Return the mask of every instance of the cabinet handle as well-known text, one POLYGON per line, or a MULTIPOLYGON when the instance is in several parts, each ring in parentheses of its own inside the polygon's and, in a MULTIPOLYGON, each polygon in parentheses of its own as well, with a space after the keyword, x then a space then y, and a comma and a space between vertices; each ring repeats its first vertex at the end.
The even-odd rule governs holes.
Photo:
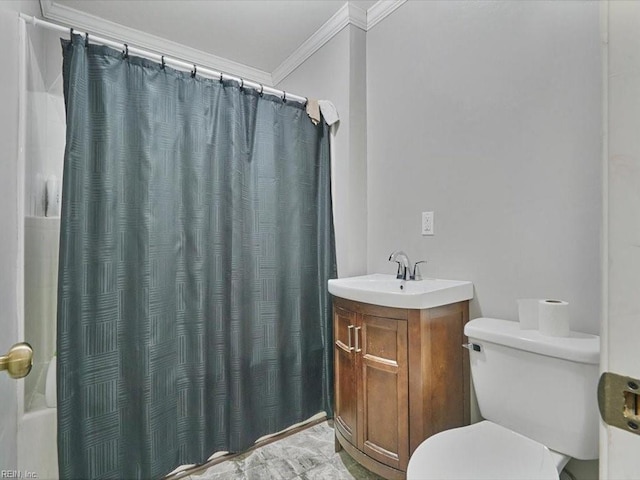
POLYGON ((354 329, 354 325, 349 325, 348 328, 348 347, 350 352, 354 350, 354 348, 352 345, 352 330, 354 329))
POLYGON ((362 330, 361 329, 361 327, 355 327, 355 352, 357 353, 361 352, 361 347, 360 349, 359 342, 358 331, 362 330))

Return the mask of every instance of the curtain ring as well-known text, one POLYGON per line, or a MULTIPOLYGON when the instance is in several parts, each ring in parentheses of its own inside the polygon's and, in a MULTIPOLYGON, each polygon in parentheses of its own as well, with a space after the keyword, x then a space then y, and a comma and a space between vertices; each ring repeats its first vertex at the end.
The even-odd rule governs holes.
POLYGON ((74 30, 73 28, 70 28, 70 39, 72 42, 73 38, 74 30))
POLYGON ((219 80, 222 85, 223 81, 223 74, 221 71, 219 80))
POLYGON ((191 72, 191 77, 194 78, 195 78, 197 71, 197 67, 195 63, 193 66, 193 70, 191 72))
POLYGON ((285 104, 286 102, 286 91, 283 91, 283 96, 282 100, 285 104))
POLYGON ((161 68, 164 69, 165 69, 166 64, 164 55, 162 55, 161 58, 161 68))
POLYGON ((260 97, 264 97, 263 96, 264 87, 263 84, 260 84, 260 88, 259 95, 260 97))
POLYGON ((125 43, 124 45, 125 49, 123 53, 123 58, 126 59, 129 57, 129 52, 128 45, 125 43))
POLYGON ((89 34, 87 33, 85 33, 85 47, 88 47, 89 45, 89 34))
POLYGON ((304 105, 305 109, 308 104, 308 97, 305 97, 305 101, 304 105))
POLYGON ((242 78, 239 80, 241 81, 240 84, 240 90, 241 92, 244 88, 244 79, 242 78))

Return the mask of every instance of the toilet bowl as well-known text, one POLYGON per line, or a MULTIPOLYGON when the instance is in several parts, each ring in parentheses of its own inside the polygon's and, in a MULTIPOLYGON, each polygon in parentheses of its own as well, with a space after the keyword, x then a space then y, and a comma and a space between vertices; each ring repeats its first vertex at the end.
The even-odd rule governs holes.
POLYGON ((434 480, 557 480, 560 472, 568 462, 569 457, 550 450, 542 444, 489 421, 483 421, 473 425, 445 431, 431 437, 418 446, 408 464, 407 479, 434 480))
POLYGON ((568 337, 547 337, 535 330, 521 330, 516 322, 485 318, 470 321, 465 328, 465 334, 469 337, 471 372, 481 414, 485 420, 475 424, 441 432, 423 441, 412 454, 407 469, 407 480, 516 480, 520 479, 557 480, 566 463, 573 457, 586 460, 598 458, 598 419, 596 395, 599 359, 599 336, 574 332, 568 337))

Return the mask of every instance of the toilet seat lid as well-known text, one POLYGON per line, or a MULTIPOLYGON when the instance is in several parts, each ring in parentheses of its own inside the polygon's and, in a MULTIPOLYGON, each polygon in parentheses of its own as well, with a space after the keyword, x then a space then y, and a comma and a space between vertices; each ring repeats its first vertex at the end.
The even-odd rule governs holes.
POLYGON ((407 480, 521 480, 559 480, 559 475, 554 457, 547 447, 535 441, 489 421, 483 421, 473 425, 444 431, 429 438, 419 445, 411 457, 407 468, 407 480))

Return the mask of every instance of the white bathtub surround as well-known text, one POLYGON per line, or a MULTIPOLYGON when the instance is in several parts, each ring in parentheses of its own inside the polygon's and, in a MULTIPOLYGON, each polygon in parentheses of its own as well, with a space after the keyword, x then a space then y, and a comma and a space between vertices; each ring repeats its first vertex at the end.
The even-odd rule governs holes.
POLYGON ((46 375, 45 390, 45 401, 48 408, 57 408, 57 386, 56 382, 57 378, 57 357, 55 354, 50 361, 48 367, 46 375))
POLYGON ((55 33, 31 28, 28 32, 27 49, 27 66, 28 76, 26 96, 25 169, 25 214, 33 216, 59 216, 59 208, 55 211, 55 199, 60 197, 63 161, 66 137, 66 118, 63 91, 61 65, 61 54, 59 38, 55 33), (47 196, 51 205, 46 212, 47 196))
POLYGON ((66 126, 63 97, 55 88, 53 92, 27 91, 27 113, 28 121, 25 150, 25 174, 26 178, 25 185, 26 214, 33 216, 59 216, 59 203, 61 192, 61 182, 65 143, 65 132, 66 126))
POLYGON ((56 396, 55 385, 56 379, 55 358, 58 259, 59 218, 35 217, 25 217, 25 337, 31 344, 34 350, 34 363, 32 371, 25 379, 24 399, 25 403, 25 413, 18 423, 18 469, 24 472, 36 472, 39 478, 50 479, 58 479, 57 446, 57 412, 56 405, 56 396))
POLYGON ((47 179, 46 183, 45 206, 45 216, 50 217, 56 217, 60 216, 60 199, 61 195, 60 193, 58 180, 56 175, 51 174, 47 179))
POLYGON ((34 350, 34 363, 32 372, 25 380, 25 411, 45 407, 45 383, 49 364, 56 350, 56 324, 57 302, 58 262, 60 227, 60 219, 51 217, 25 217, 25 340, 31 344, 34 350))

